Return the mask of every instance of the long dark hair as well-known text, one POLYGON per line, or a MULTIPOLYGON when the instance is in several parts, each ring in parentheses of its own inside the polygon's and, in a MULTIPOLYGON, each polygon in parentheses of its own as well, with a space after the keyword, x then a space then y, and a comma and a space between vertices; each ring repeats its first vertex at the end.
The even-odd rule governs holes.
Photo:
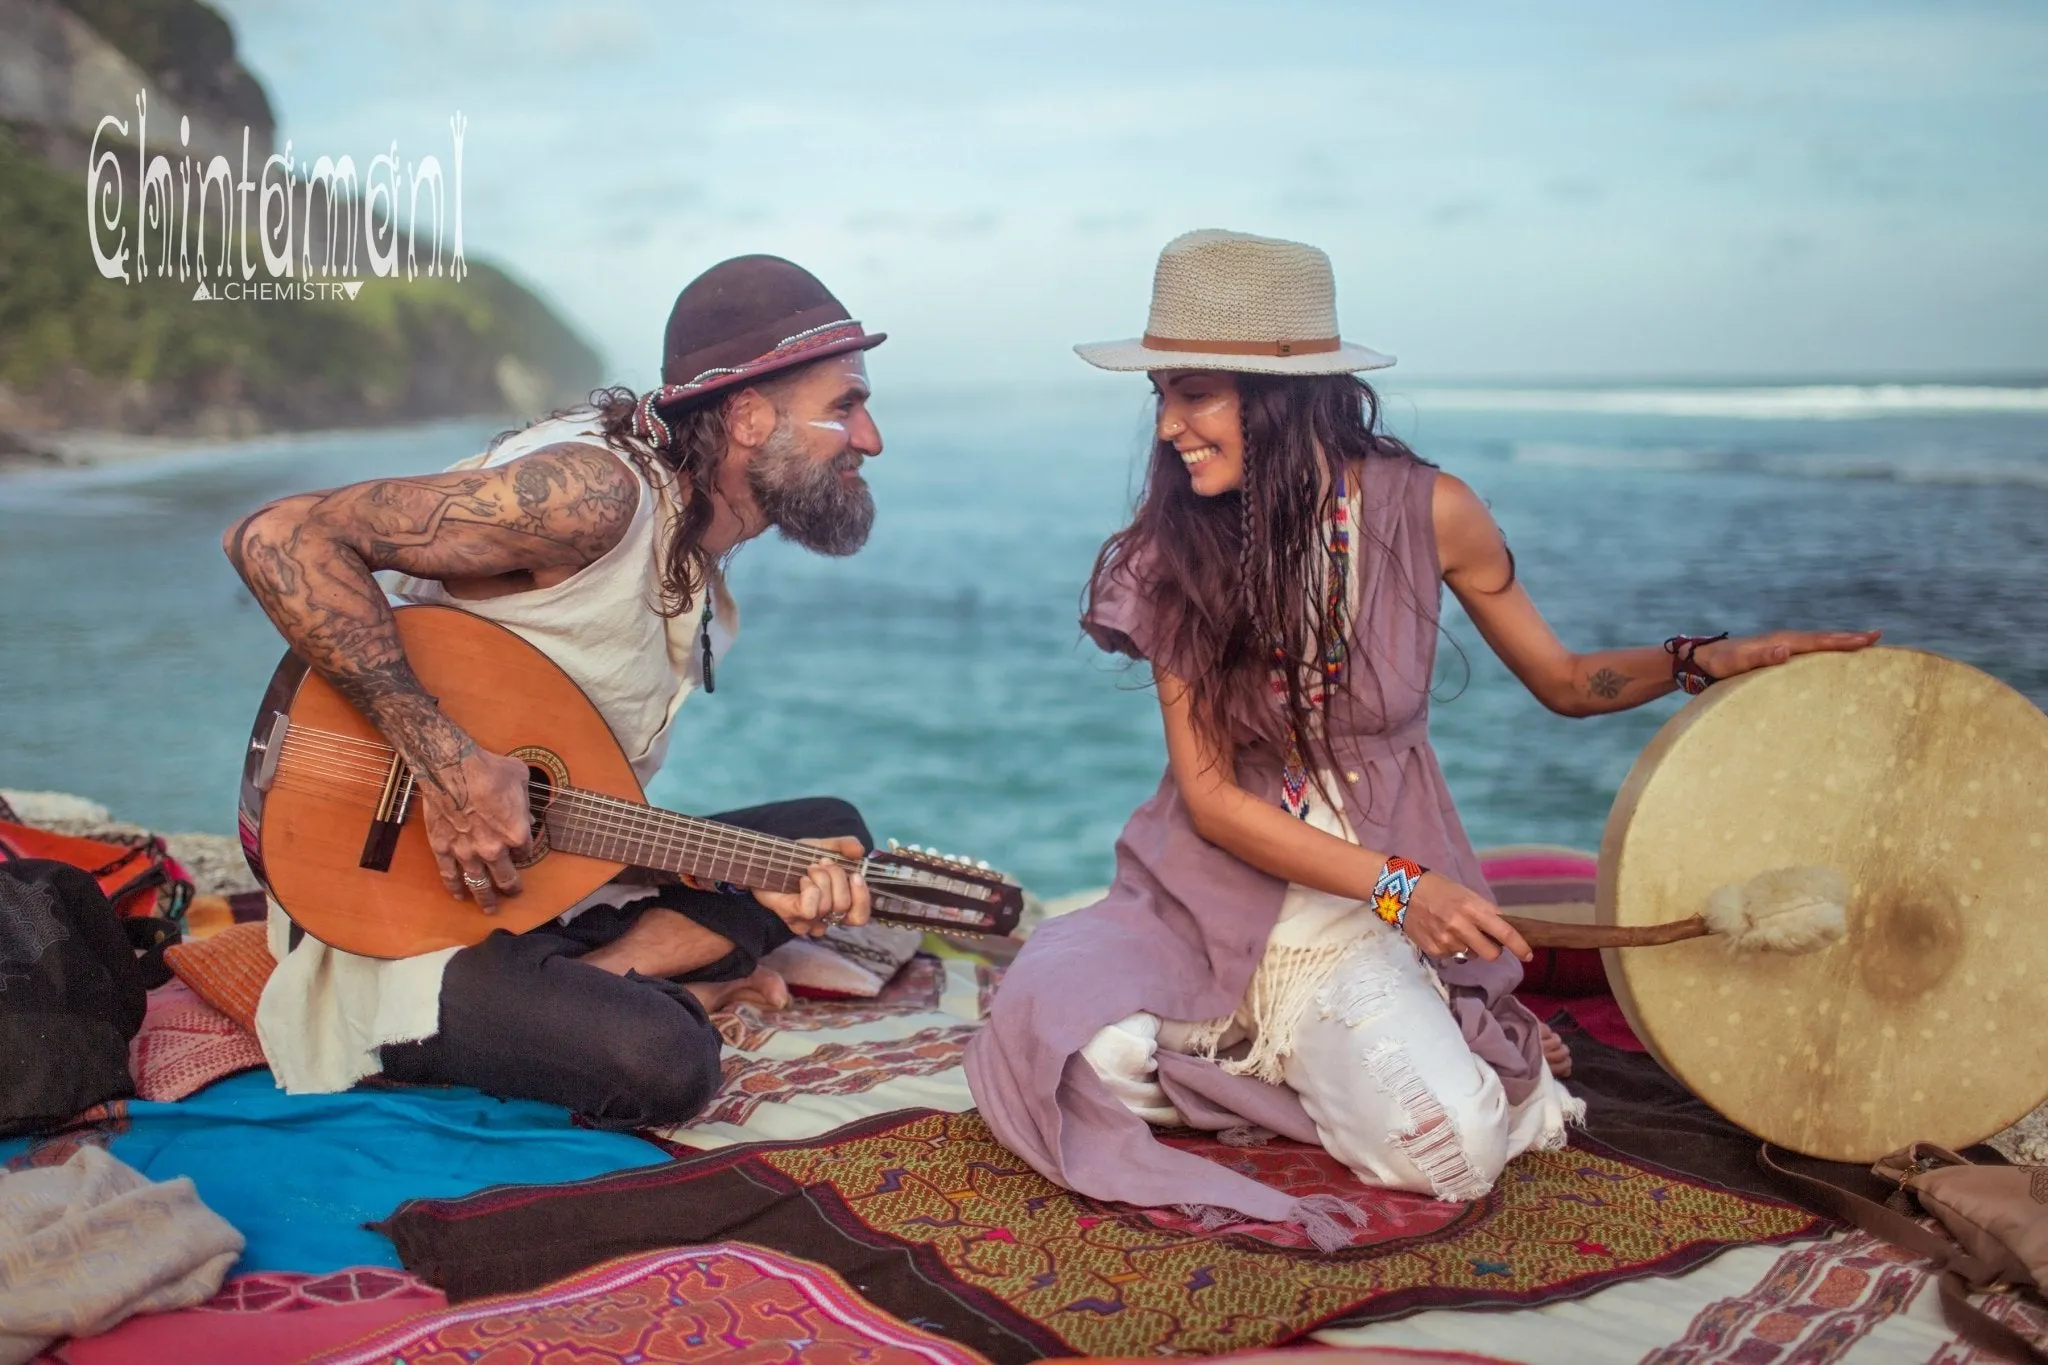
MULTIPOLYGON (((1188 686, 1194 723, 1227 764, 1239 743, 1263 738, 1284 752, 1290 741, 1315 770, 1335 765, 1304 688, 1304 670, 1321 662, 1351 624, 1329 610, 1325 586, 1326 560, 1318 548, 1341 474, 1382 459, 1419 459, 1403 442, 1381 430, 1380 403, 1372 387, 1355 376, 1272 376, 1237 373, 1246 472, 1240 492, 1199 497, 1172 442, 1155 440, 1134 520, 1103 544, 1082 601, 1085 617, 1118 574, 1149 613, 1154 661, 1188 686), (1284 657, 1285 696, 1276 707, 1272 686, 1277 648, 1284 657)), ((1372 544, 1361 544, 1361 560, 1373 571, 1372 544)))

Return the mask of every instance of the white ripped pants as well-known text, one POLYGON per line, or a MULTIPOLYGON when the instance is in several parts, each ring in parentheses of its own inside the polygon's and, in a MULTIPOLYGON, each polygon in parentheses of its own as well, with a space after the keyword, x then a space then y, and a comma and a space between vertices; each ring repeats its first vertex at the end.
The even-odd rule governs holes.
MULTIPOLYGON (((1584 1106, 1545 1070, 1535 1090, 1519 1105, 1510 1105, 1498 1075, 1470 1050, 1450 1010, 1444 988, 1422 955, 1398 929, 1381 921, 1364 905, 1298 885, 1290 887, 1271 945, 1351 944, 1297 1012, 1283 1011, 1292 1035, 1280 1061, 1284 1083, 1296 1093, 1326 1149, 1365 1183, 1458 1201, 1475 1200, 1490 1189, 1509 1160, 1525 1151, 1564 1146, 1566 1122, 1582 1117, 1584 1106)), ((1149 1122, 1170 1127, 1182 1121, 1157 1080, 1157 1049, 1189 1053, 1191 1025, 1140 1012, 1101 1030, 1081 1052, 1113 1095, 1149 1122)), ((1218 1050, 1254 1035, 1259 1023, 1241 1010, 1218 1050)), ((1337 833, 1343 826, 1319 809, 1310 818, 1337 833)))

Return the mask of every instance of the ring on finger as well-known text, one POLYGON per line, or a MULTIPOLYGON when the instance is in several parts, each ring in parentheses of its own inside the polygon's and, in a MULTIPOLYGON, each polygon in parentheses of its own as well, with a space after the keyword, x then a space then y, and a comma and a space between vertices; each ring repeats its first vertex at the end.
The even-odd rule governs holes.
POLYGON ((1452 963, 1462 965, 1470 960, 1471 954, 1467 949, 1459 949, 1451 954, 1449 959, 1452 963))
POLYGON ((490 879, 486 877, 476 877, 465 873, 462 877, 463 884, 474 890, 481 890, 491 885, 490 879))

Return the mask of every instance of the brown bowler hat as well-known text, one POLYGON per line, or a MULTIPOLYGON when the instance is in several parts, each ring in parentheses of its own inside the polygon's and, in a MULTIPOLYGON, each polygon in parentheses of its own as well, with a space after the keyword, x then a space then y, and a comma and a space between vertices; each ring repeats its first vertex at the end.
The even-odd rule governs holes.
POLYGON ((767 254, 732 258, 711 267, 684 288, 675 303, 666 327, 661 389, 655 401, 665 408, 685 404, 704 396, 788 368, 846 352, 871 348, 884 341, 886 333, 867 333, 816 277, 790 261, 767 254))

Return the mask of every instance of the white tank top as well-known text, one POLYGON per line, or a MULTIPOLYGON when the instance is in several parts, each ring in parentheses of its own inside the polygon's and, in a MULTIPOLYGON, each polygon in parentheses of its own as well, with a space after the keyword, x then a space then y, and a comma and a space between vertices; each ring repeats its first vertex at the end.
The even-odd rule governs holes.
POLYGON ((386 574, 386 590, 393 603, 450 605, 505 626, 542 651, 575 681, 606 721, 644 787, 665 760, 673 718, 690 692, 700 686, 704 593, 711 593, 713 613, 709 634, 714 660, 724 655, 738 633, 739 611, 718 574, 708 573, 706 586, 681 614, 667 618, 660 612, 663 552, 675 509, 665 489, 650 483, 638 465, 606 444, 594 413, 585 411, 539 422, 501 441, 495 449, 459 462, 450 471, 501 465, 552 444, 573 441, 607 450, 633 472, 641 491, 633 517, 622 540, 604 555, 556 585, 478 600, 452 596, 440 581, 386 574))

